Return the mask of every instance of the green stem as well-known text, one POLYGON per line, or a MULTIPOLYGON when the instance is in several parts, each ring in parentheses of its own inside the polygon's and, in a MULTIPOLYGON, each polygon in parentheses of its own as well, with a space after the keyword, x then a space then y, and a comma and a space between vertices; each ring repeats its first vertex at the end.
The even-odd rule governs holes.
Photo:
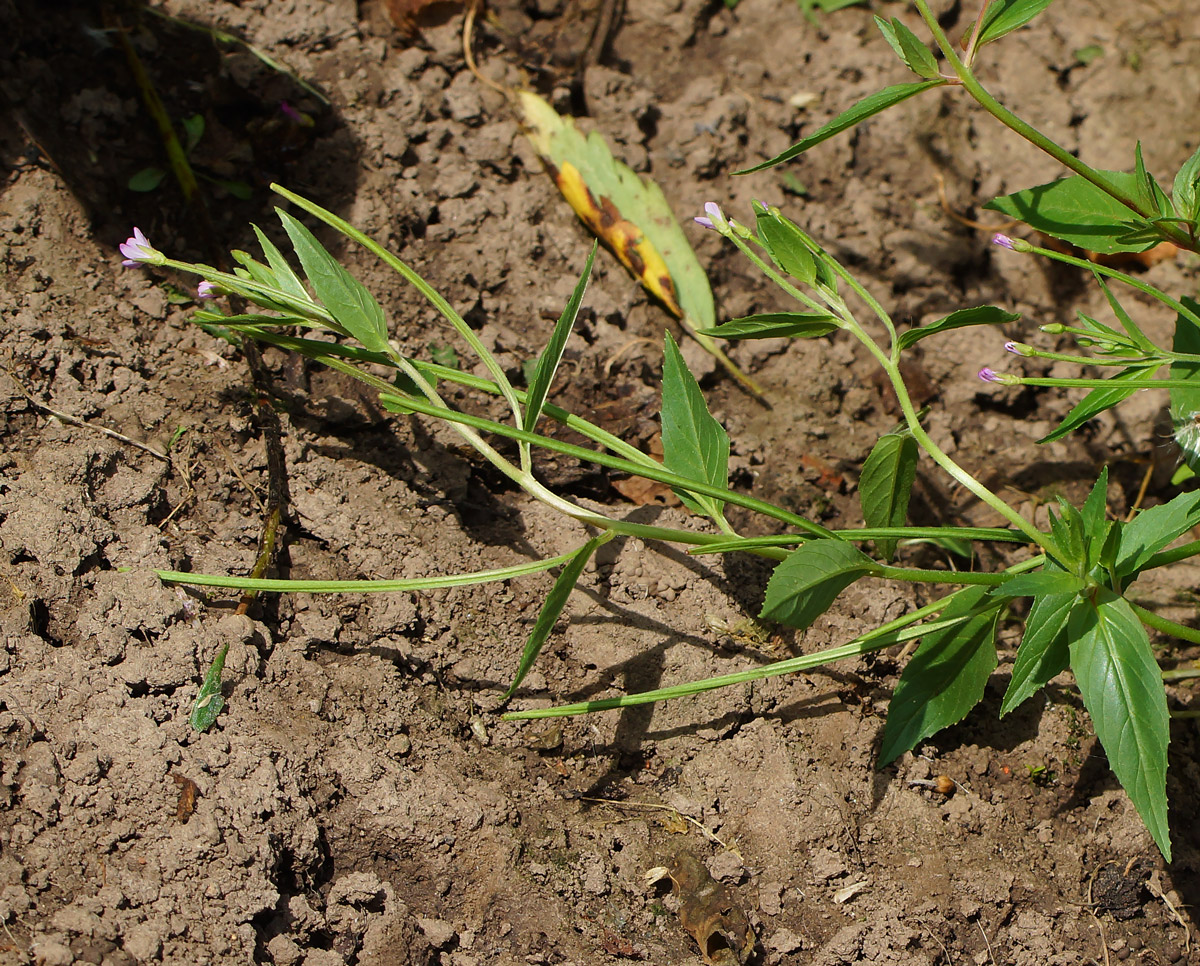
MULTIPOLYGON (((1000 122, 1069 169, 1097 187, 1142 218, 1157 218, 1160 212, 1143 210, 1135 198, 1121 190, 1101 174, 1003 106, 980 84, 973 72, 958 56, 953 45, 939 25, 926 0, 914 0, 915 5, 933 36, 935 41, 963 87, 971 97, 1000 122)), ((1155 227, 1164 237, 1185 248, 1191 248, 1190 240, 1185 232, 1161 223, 1155 227)))
POLYGON ((1130 605, 1140 620, 1146 625, 1160 632, 1191 643, 1200 644, 1200 630, 1194 629, 1162 617, 1130 601, 1130 605))
POLYGON ((1135 379, 1125 380, 1111 379, 1022 377, 1001 374, 1002 378, 995 382, 1004 385, 1024 385, 1038 387, 1084 388, 1091 389, 1102 388, 1147 389, 1196 388, 1196 381, 1176 379, 1135 379))
MULTIPOLYGON (((385 398, 401 407, 432 417, 509 437, 519 442, 525 442, 587 462, 661 482, 680 489, 746 508, 790 525, 817 537, 837 539, 833 532, 805 518, 753 497, 676 474, 658 464, 647 466, 604 453, 529 432, 471 414, 440 408, 415 397, 394 395, 385 398)), ((580 511, 573 507, 571 515, 578 518, 580 511)), ((612 523, 606 519, 602 526, 612 523)))
POLYGON ((918 583, 1000 586, 1010 578, 1002 573, 954 571, 881 566, 871 572, 871 575, 879 578, 918 583))

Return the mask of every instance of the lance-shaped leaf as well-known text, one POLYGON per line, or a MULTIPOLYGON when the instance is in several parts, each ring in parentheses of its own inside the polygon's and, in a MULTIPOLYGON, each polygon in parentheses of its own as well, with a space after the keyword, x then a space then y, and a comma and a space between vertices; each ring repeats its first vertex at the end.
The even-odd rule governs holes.
POLYGON ((926 635, 903 672, 889 706, 878 762, 883 767, 927 737, 961 720, 981 699, 989 676, 996 666, 995 631, 1002 604, 989 599, 987 587, 971 587, 957 595, 941 614, 942 619, 967 616, 968 620, 963 624, 926 635))
POLYGON ((1025 632, 1018 648, 1011 679, 1003 700, 1000 713, 1004 717, 1068 667, 1069 659, 1067 624, 1071 609, 1078 599, 1076 593, 1047 595, 1035 598, 1026 621, 1025 632))
MULTIPOLYGON (((1148 223, 1110 195, 1078 174, 996 198, 983 206, 988 209, 999 211, 1028 224, 1038 230, 1084 249, 1104 254, 1145 251, 1162 239, 1158 236, 1128 244, 1123 239, 1130 231, 1147 229, 1148 223)), ((1136 177, 1133 173, 1101 170, 1100 174, 1129 196, 1137 191, 1136 177)))
POLYGON ((716 319, 709 281, 660 189, 653 181, 645 180, 613 157, 603 137, 596 131, 585 137, 570 118, 562 117, 538 95, 523 90, 517 95, 529 138, 573 210, 654 296, 677 316, 689 318, 697 327, 710 327, 716 319))
POLYGON ((594 242, 581 276, 553 331, 549 341, 538 358, 529 386, 522 428, 529 432, 533 431, 540 415, 582 301, 590 276, 597 248, 594 242))
POLYGON ((1084 581, 1073 574, 1058 570, 1047 569, 1039 572, 1018 575, 994 590, 993 596, 997 598, 1010 597, 1075 594, 1084 588, 1084 581))
POLYGON ((294 298, 304 300, 311 299, 302 283, 280 251, 256 225, 251 225, 270 267, 274 273, 276 282, 280 288, 294 298))
POLYGON ((785 337, 792 338, 814 338, 826 335, 838 329, 839 325, 832 315, 824 313, 763 313, 731 320, 713 328, 700 330, 698 334, 730 340, 760 339, 785 337))
POLYGON ((1053 0, 994 0, 986 9, 983 16, 983 24, 976 46, 981 46, 999 39, 1029 22, 1050 4, 1053 0))
MULTIPOLYGON (((664 465, 672 471, 688 478, 720 487, 727 486, 730 447, 728 435, 719 422, 709 413, 703 394, 687 366, 673 338, 667 333, 664 340, 663 384, 661 421, 664 465)), ((720 512, 723 503, 709 496, 697 497, 677 489, 677 494, 690 509, 712 517, 720 512)))
POLYGON ((197 732, 205 732, 214 722, 225 705, 225 700, 221 692, 223 671, 230 644, 226 643, 219 650, 206 674, 197 698, 189 717, 189 723, 197 732))
POLYGON ((775 265, 783 272, 811 285, 815 280, 817 274, 816 260, 806 244, 797 226, 777 211, 755 204, 757 234, 775 265))
POLYGON ((1197 185, 1200 181, 1200 147, 1180 168, 1173 181, 1172 200, 1177 211, 1182 217, 1194 220, 1200 215, 1200 195, 1197 191, 1197 185))
POLYGON ((1130 367, 1105 381, 1104 385, 1092 390, 1079 402, 1053 431, 1036 442, 1047 443, 1063 437, 1079 428, 1100 413, 1115 406, 1138 391, 1136 387, 1132 388, 1121 387, 1120 382, 1150 378, 1157 372, 1159 365, 1130 367))
POLYGON ((1167 817, 1166 776, 1169 731, 1168 710, 1160 668, 1156 663, 1147 634, 1128 602, 1107 590, 1100 590, 1093 599, 1078 599, 1069 616, 1070 661, 1084 702, 1111 767, 1128 794, 1165 858, 1170 862, 1171 854, 1167 817))
POLYGON ((317 296, 339 324, 366 348, 372 351, 387 351, 387 326, 382 308, 371 293, 333 258, 305 226, 281 209, 275 208, 291 241, 303 269, 317 296))
POLYGON ((1143 565, 1156 553, 1191 528, 1200 524, 1200 490, 1178 495, 1167 503, 1141 511, 1134 519, 1122 528, 1114 569, 1119 577, 1126 578, 1136 574, 1143 565))
POLYGON ((879 566, 867 556, 847 542, 834 539, 816 539, 808 542, 794 551, 776 567, 768 583, 761 618, 804 629, 829 608, 841 591, 858 579, 876 571, 879 566))
POLYGON ((863 121, 911 97, 947 83, 941 78, 892 86, 868 96, 824 125, 810 136, 806 137, 775 157, 752 167, 734 173, 747 174, 772 167, 792 159, 820 143, 857 125, 863 121))
POLYGON ((901 350, 907 349, 919 341, 930 336, 956 328, 970 326, 1002 324, 1019 320, 1021 315, 1005 311, 995 306, 986 305, 956 311, 943 318, 923 326, 910 329, 900 334, 898 338, 898 344, 901 350))
MULTIPOLYGON (((867 527, 899 527, 904 525, 916 471, 919 447, 909 430, 882 435, 864 463, 858 486, 862 514, 867 527)), ((889 560, 893 556, 898 542, 896 538, 875 540, 879 553, 889 560)))
POLYGON ((606 541, 607 537, 598 537, 590 540, 580 548, 563 568, 545 600, 523 651, 514 679, 504 695, 504 701, 511 697, 529 672, 553 628, 587 563, 598 547, 606 541))
POLYGON ((901 22, 894 18, 889 22, 875 16, 875 23, 889 44, 905 64, 915 73, 926 78, 934 78, 939 74, 936 60, 925 44, 920 41, 912 31, 901 22))

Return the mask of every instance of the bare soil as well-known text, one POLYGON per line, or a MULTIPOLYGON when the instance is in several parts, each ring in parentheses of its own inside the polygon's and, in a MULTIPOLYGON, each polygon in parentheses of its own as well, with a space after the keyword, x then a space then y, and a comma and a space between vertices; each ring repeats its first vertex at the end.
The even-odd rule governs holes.
MULTIPOLYGON (((136 223, 163 251, 206 260, 213 246, 251 248, 250 220, 273 232, 271 179, 330 207, 407 259, 459 308, 512 372, 537 353, 581 270, 590 240, 543 172, 506 102, 464 70, 459 11, 404 38, 377 5, 339 0, 163 0, 155 10, 236 33, 329 94, 329 107, 249 54, 144 12, 12 0, 0 6, 4 71, 0 422, 0 964, 445 964, 698 962, 667 880, 647 885, 643 874, 687 850, 705 861, 757 928, 759 962, 945 964, 1200 963, 1192 911, 1200 896, 1195 722, 1174 722, 1169 783, 1176 861, 1166 867, 1108 768, 1068 676, 1000 723, 996 718, 1020 624, 1003 627, 1003 661, 981 709, 882 772, 872 759, 903 656, 895 652, 672 704, 540 725, 501 722, 494 712, 552 577, 415 595, 263 598, 240 617, 235 596, 163 587, 151 568, 246 574, 256 557, 268 477, 264 425, 242 353, 192 326, 185 280, 121 266, 116 246, 136 223), (131 38, 172 117, 206 116, 196 167, 254 189, 245 202, 204 181, 211 226, 169 184, 139 196, 125 182, 163 154, 111 25, 136 25, 131 38), (204 735, 186 723, 204 670, 227 641, 226 710, 204 735), (52 418, 34 401, 162 450, 182 428, 169 463, 87 427, 52 418), (311 128, 280 115, 281 99, 312 116, 311 128), (951 796, 917 783, 941 774, 957 783, 951 796)), ((629 2, 604 49, 587 45, 604 3, 496 3, 474 40, 484 71, 508 84, 532 82, 665 189, 709 270, 724 318, 784 307, 747 264, 689 220, 710 199, 745 218, 753 197, 778 204, 853 267, 899 320, 919 322, 988 301, 1024 314, 1003 332, 963 329, 930 345, 920 362, 934 435, 958 460, 1032 515, 1058 493, 1078 500, 1106 463, 1117 484, 1110 512, 1127 513, 1149 468, 1145 506, 1168 498, 1175 457, 1165 443, 1158 395, 1144 394, 1066 441, 1037 447, 1073 397, 987 387, 974 378, 980 364, 1004 365, 1004 339, 1050 342, 1037 326, 1105 310, 1087 278, 997 250, 946 210, 997 225, 978 205, 998 193, 1054 178, 1058 169, 949 89, 907 103, 790 166, 808 194, 789 194, 780 169, 735 179, 728 173, 773 155, 863 95, 905 78, 862 7, 807 22, 788 0, 629 2)), ((438 425, 384 413, 347 380, 268 351, 269 397, 281 424, 292 510, 276 572, 295 577, 415 576, 503 566, 577 547, 584 534, 514 491, 438 425)), ((604 548, 514 705, 525 708, 688 681, 845 641, 923 600, 908 586, 853 587, 817 625, 799 636, 753 625, 768 571, 755 561, 696 558, 627 540, 604 548)), ((1066 0, 994 49, 984 79, 1026 118, 1099 167, 1128 168, 1139 137, 1152 171, 1171 172, 1195 149, 1200 25, 1185 0, 1136 5, 1066 0), (1104 54, 1084 66, 1075 52, 1093 44, 1104 54)), ((734 443, 734 484, 833 526, 860 524, 854 482, 873 441, 897 421, 865 355, 840 340, 736 346, 732 355, 768 389, 771 411, 746 396, 689 342, 686 354, 734 443)), ((633 441, 653 443, 663 330, 675 325, 608 255, 601 257, 555 396, 633 441)), ((424 357, 451 342, 432 309, 384 267, 327 239, 382 300, 401 345, 424 357)), ((547 461, 544 475, 568 497, 646 522, 699 527, 682 508, 626 503, 605 473, 547 461)), ((913 509, 917 521, 994 524, 993 514, 926 470, 913 509)), ((1195 620, 1196 567, 1181 566, 1144 590, 1174 620, 1195 620)), ((1196 264, 1179 258, 1149 271, 1169 291, 1194 291, 1196 264)), ((1127 303, 1160 335, 1172 321, 1133 295, 1127 303)), ((959 31, 971 14, 954 5, 944 23, 959 31)), ((878 2, 879 14, 910 18, 905 4, 878 2)), ((1187 708, 1191 692, 1170 689, 1172 707, 1187 708)))

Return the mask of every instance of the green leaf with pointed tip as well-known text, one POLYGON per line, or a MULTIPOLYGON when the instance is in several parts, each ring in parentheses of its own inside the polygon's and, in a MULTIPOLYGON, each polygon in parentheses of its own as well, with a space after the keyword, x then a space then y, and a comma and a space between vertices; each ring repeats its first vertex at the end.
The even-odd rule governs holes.
POLYGON ((781 271, 811 285, 816 279, 816 265, 814 257, 796 226, 778 212, 755 205, 757 233, 772 260, 781 271))
MULTIPOLYGON (((661 421, 662 427, 663 461, 666 468, 685 477, 720 487, 727 486, 730 447, 728 435, 720 424, 709 412, 703 395, 669 332, 665 334, 661 421)), ((680 490, 676 491, 681 500, 694 511, 710 516, 719 513, 723 504, 712 497, 697 497, 680 490)))
POLYGON ((1105 385, 1091 391, 1080 401, 1054 430, 1036 442, 1046 443, 1062 438, 1080 427, 1100 413, 1112 408, 1137 392, 1137 388, 1122 388, 1119 383, 1129 380, 1150 378, 1158 371, 1159 365, 1130 367, 1105 381, 1105 385))
POLYGON ((543 604, 524 649, 513 680, 502 699, 507 700, 513 695, 532 667, 561 613, 584 568, 598 547, 606 541, 607 537, 599 537, 588 540, 563 568, 543 604))
POLYGON ((1000 708, 1001 717, 1007 715, 1065 669, 1069 663, 1067 623, 1070 612, 1078 598, 1075 593, 1046 595, 1035 598, 1026 622, 1025 632, 1018 648, 1011 678, 1000 708))
POLYGON ((1150 558, 1192 527, 1200 525, 1200 490, 1188 493, 1180 494, 1167 503, 1141 511, 1133 520, 1125 525, 1122 531, 1115 564, 1116 574, 1123 579, 1135 575, 1150 558))
POLYGON ((1023 26, 1048 7, 1052 0, 995 0, 985 10, 982 21, 983 25, 977 43, 977 48, 994 41, 1023 26))
POLYGON ((971 308, 958 310, 941 319, 924 326, 909 329, 899 335, 898 344, 901 350, 907 349, 919 341, 932 335, 962 327, 971 326, 1004 324, 1021 319, 1019 314, 1006 311, 990 304, 971 308))
POLYGON ((710 329, 699 330, 699 334, 730 340, 777 338, 815 338, 829 334, 840 327, 832 315, 821 313, 765 313, 734 319, 710 329))
POLYGON ((968 616, 966 623, 926 635, 903 672, 889 706, 877 764, 883 767, 927 737, 961 720, 981 699, 989 676, 997 665, 995 631, 1002 604, 989 598, 987 587, 972 587, 960 593, 942 612, 940 619, 968 616))
POLYGON ((302 300, 311 299, 303 284, 280 251, 257 226, 252 224, 251 226, 270 267, 274 273, 278 287, 293 297, 302 300))
POLYGON ((223 669, 229 648, 228 642, 220 648, 203 680, 201 688, 189 717, 189 723, 197 732, 205 732, 213 723, 226 703, 221 693, 223 669))
POLYGON ((842 590, 858 579, 877 570, 879 566, 867 556, 847 542, 834 539, 816 539, 809 541, 788 555, 775 569, 769 581, 760 617, 801 629, 806 628, 830 606, 842 590))
POLYGON ((1177 212, 1184 217, 1194 221, 1200 214, 1200 195, 1197 191, 1197 185, 1200 181, 1200 147, 1181 167, 1173 180, 1172 197, 1177 212))
POLYGON ((1086 537, 1088 551, 1085 570, 1090 571, 1098 563, 1101 550, 1108 532, 1107 519, 1107 497, 1108 467, 1104 466, 1081 511, 1081 519, 1086 537))
POLYGON ((141 193, 151 192, 159 187, 167 176, 167 172, 163 168, 153 167, 148 167, 138 171, 128 179, 127 186, 130 190, 141 193))
MULTIPOLYGON (((864 463, 858 487, 861 508, 866 527, 899 527, 904 525, 916 471, 919 449, 911 431, 904 431, 882 435, 864 463)), ((891 560, 898 542, 896 538, 875 540, 876 549, 884 558, 891 560)))
POLYGON ((1165 858, 1170 862, 1171 852, 1167 815, 1166 780, 1169 717, 1162 677, 1145 630, 1128 602, 1107 590, 1100 590, 1094 599, 1078 599, 1069 616, 1070 662, 1083 700, 1112 769, 1126 791, 1165 858))
POLYGON ((815 146, 855 126, 869 118, 909 98, 939 86, 943 86, 948 82, 938 79, 891 86, 866 97, 824 125, 813 134, 805 138, 775 157, 752 167, 735 172, 740 175, 766 169, 788 161, 815 146))
MULTIPOLYGON (((906 26, 896 18, 891 21, 892 37, 888 41, 910 70, 924 78, 936 78, 939 72, 936 59, 925 44, 906 26)), ((889 37, 885 30, 885 38, 889 37)), ((876 17, 877 25, 880 18, 876 17)))
MULTIPOLYGON (((1146 229, 1148 223, 1104 191, 1077 174, 1069 177, 996 198, 982 206, 1020 220, 1038 230, 1084 249, 1106 254, 1145 251, 1156 243, 1154 239, 1130 244, 1121 240, 1129 231, 1146 229)), ((1132 173, 1102 170, 1098 172, 1119 189, 1129 194, 1136 192, 1136 176, 1132 173)))
POLYGON ((599 241, 594 241, 582 274, 558 321, 546 346, 540 354, 529 386, 522 428, 529 432, 533 431, 539 418, 581 304, 590 276, 599 241))
POLYGON ((386 351, 388 346, 386 322, 382 309, 371 293, 333 258, 306 227, 282 209, 276 208, 277 213, 291 241, 303 269, 317 296, 339 324, 366 348, 372 351, 386 351))
POLYGON ((1084 581, 1075 575, 1058 570, 1052 571, 1047 570, 1039 572, 1018 575, 995 589, 992 595, 997 598, 1008 597, 1035 596, 1075 594, 1084 588, 1084 581))

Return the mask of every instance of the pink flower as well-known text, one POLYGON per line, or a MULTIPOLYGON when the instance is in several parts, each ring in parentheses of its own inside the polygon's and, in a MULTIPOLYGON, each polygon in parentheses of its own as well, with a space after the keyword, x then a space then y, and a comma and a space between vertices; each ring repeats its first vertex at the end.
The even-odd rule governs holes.
POLYGON ((715 229, 715 225, 711 219, 705 216, 698 216, 693 219, 695 223, 707 229, 715 229))
POLYGON ((199 283, 197 290, 197 296, 201 299, 210 299, 215 298, 220 294, 212 282, 204 280, 199 283))
POLYGON ((999 375, 994 370, 989 367, 983 367, 978 372, 978 378, 986 382, 996 382, 1000 381, 999 375))
POLYGON ((720 231, 728 227, 728 222, 720 208, 715 202, 709 202, 705 204, 706 216, 697 216, 694 220, 703 227, 720 231))
POLYGON ((999 246, 1011 250, 1015 249, 1014 248, 1013 240, 1005 234, 1001 233, 996 233, 991 237, 991 242, 999 246))
POLYGON ((162 264, 165 260, 164 256, 154 248, 140 229, 135 226, 132 236, 128 238, 119 246, 121 254, 125 256, 123 266, 135 266, 141 264, 162 264))

